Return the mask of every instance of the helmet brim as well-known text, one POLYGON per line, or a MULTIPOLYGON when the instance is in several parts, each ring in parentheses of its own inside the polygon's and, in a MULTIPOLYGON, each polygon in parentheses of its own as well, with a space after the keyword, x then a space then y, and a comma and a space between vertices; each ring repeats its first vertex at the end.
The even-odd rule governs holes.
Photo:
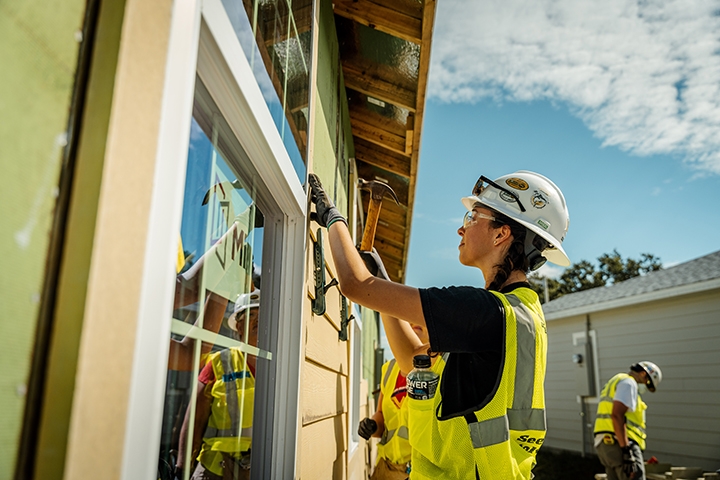
MULTIPOLYGON (((559 241, 555 239, 544 230, 538 226, 518 218, 509 217, 549 242, 554 247, 545 250, 541 253, 547 260, 557 265, 566 267, 571 264, 568 256, 559 241)), ((468 196, 461 199, 464 206, 471 212, 474 206, 478 203, 494 211, 498 211, 493 206, 484 201, 480 198, 476 196, 468 196)), ((506 216, 507 214, 499 212, 506 216)))

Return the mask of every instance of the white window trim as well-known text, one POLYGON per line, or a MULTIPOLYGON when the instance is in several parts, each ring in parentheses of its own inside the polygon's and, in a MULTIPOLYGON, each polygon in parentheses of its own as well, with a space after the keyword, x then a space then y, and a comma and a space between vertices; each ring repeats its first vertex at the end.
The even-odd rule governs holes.
POLYGON ((362 353, 362 328, 361 313, 357 304, 352 304, 351 313, 354 317, 354 320, 348 324, 348 328, 351 332, 349 339, 351 346, 349 372, 349 382, 348 395, 349 399, 348 420, 349 424, 348 429, 348 460, 354 455, 360 444, 359 436, 357 434, 357 428, 358 422, 362 419, 359 413, 360 405, 362 401, 360 398, 360 386, 362 379, 362 368, 363 364, 362 353), (353 412, 358 412, 358 417, 354 419, 353 412))
POLYGON ((268 395, 274 400, 256 406, 255 425, 270 433, 263 442, 253 447, 253 478, 295 478, 299 410, 299 376, 301 360, 302 293, 306 231, 306 204, 307 198, 220 0, 188 0, 174 2, 169 42, 155 173, 155 188, 152 195, 141 290, 122 464, 121 478, 131 480, 156 477, 164 400, 175 277, 176 248, 167 248, 176 244, 181 222, 186 167, 196 72, 201 77, 223 111, 226 120, 237 136, 261 180, 269 189, 281 214, 272 216, 277 221, 266 225, 266 238, 275 238, 268 250, 273 264, 283 265, 283 275, 262 275, 272 281, 272 298, 262 296, 273 318, 281 318, 268 333, 267 342, 273 351, 283 352, 273 364, 274 370, 258 379, 258 395, 268 395))

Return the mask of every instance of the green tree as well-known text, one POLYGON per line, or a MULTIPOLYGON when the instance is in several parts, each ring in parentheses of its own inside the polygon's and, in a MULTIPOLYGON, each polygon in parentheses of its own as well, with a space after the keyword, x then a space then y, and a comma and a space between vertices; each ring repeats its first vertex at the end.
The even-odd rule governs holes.
POLYGON ((640 259, 624 258, 615 250, 609 254, 604 254, 597 258, 598 266, 584 259, 565 269, 559 279, 544 277, 534 272, 528 278, 534 290, 540 295, 541 301, 544 301, 546 287, 548 292, 548 298, 552 300, 566 294, 609 285, 627 280, 662 268, 661 259, 649 253, 642 253, 640 259))

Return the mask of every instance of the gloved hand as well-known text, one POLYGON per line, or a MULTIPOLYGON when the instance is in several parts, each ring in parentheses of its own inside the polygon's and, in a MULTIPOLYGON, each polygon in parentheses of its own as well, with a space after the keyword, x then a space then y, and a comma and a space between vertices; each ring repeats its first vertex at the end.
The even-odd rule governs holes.
POLYGON ((316 221, 321 226, 328 228, 337 221, 343 221, 347 226, 347 221, 340 213, 332 201, 327 195, 318 177, 314 174, 310 174, 308 180, 311 191, 311 201, 316 205, 316 212, 311 214, 311 219, 316 221))
POLYGON ((369 418, 365 418, 359 422, 358 433, 364 440, 369 440, 372 435, 376 432, 377 428, 377 423, 373 419, 369 418))
POLYGON ((640 472, 640 468, 639 466, 640 460, 636 457, 632 448, 628 445, 629 446, 622 447, 623 461, 622 468, 624 473, 631 479, 635 478, 640 472))
POLYGON ((386 280, 390 280, 382 260, 376 250, 373 246, 373 251, 359 251, 359 253, 366 265, 371 274, 379 278, 382 278, 386 280))

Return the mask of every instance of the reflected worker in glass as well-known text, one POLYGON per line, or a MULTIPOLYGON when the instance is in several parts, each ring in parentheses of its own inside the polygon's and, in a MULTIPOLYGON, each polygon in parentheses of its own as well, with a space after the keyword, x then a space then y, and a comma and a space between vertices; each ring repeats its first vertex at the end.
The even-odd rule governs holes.
MULTIPOLYGON (((198 392, 195 405, 195 418, 192 442, 192 457, 199 461, 192 475, 191 480, 244 480, 250 477, 250 457, 252 434, 256 356, 243 354, 240 347, 234 347, 211 354, 198 379, 198 392)), ((258 343, 258 315, 260 300, 260 289, 239 296, 228 322, 237 340, 256 347, 258 343)), ((181 430, 179 450, 183 453, 187 447, 191 415, 191 406, 189 404, 181 430)), ((175 478, 183 479, 184 455, 179 455, 175 478)))

